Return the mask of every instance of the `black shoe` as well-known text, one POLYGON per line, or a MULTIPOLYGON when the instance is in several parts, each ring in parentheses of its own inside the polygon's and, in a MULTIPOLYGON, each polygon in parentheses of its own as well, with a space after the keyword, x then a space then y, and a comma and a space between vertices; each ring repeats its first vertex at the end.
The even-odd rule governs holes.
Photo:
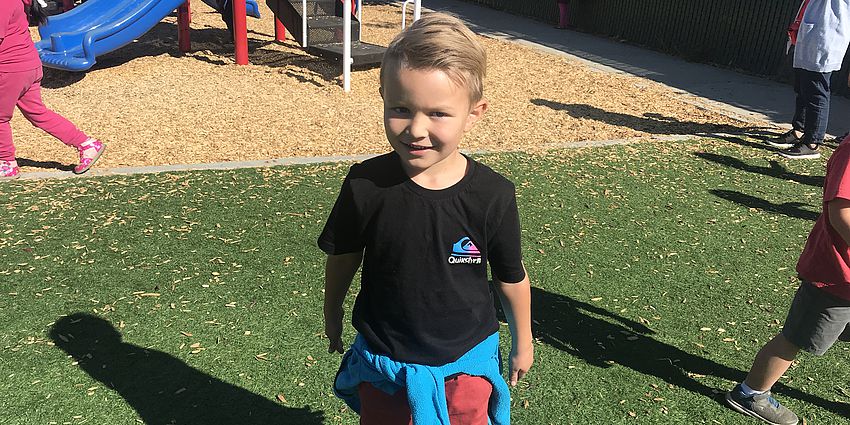
POLYGON ((832 147, 836 147, 845 139, 849 136, 850 136, 850 132, 848 132, 841 136, 839 136, 834 138, 829 141, 824 142, 832 147))
POLYGON ((820 157, 820 153, 817 151, 817 147, 813 149, 806 144, 800 143, 788 149, 782 150, 778 154, 789 159, 816 159, 820 157))
POLYGON ((771 146, 775 148, 782 149, 787 149, 791 148, 800 143, 800 140, 795 136, 795 131, 793 129, 789 131, 776 138, 767 140, 766 143, 771 146))

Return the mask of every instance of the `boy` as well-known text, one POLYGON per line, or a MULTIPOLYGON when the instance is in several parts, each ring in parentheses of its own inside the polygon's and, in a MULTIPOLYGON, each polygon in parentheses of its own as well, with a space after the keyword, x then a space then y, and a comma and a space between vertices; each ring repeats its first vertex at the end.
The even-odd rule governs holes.
POLYGON ((330 352, 343 352, 342 332, 343 302, 354 275, 362 261, 361 288, 355 303, 351 321, 359 335, 346 353, 334 384, 335 393, 361 415, 361 424, 450 424, 500 424, 509 424, 509 398, 507 385, 501 377, 497 321, 486 270, 488 262, 511 330, 510 381, 513 386, 527 372, 533 361, 530 315, 530 284, 521 260, 519 220, 513 184, 489 168, 458 152, 461 137, 481 119, 488 106, 482 95, 487 56, 475 36, 459 19, 435 13, 425 16, 395 38, 384 55, 380 76, 386 136, 394 151, 352 166, 317 244, 327 254, 324 313, 330 352))
POLYGON ((823 211, 813 227, 797 265, 797 270, 802 282, 794 298, 781 333, 769 342, 760 350, 746 379, 726 395, 726 400, 733 409, 772 424, 793 425, 799 423, 796 415, 773 399, 769 390, 787 370, 801 349, 820 356, 838 340, 847 341, 850 335, 850 247, 850 160, 850 136, 842 141, 828 161, 823 194, 823 211))

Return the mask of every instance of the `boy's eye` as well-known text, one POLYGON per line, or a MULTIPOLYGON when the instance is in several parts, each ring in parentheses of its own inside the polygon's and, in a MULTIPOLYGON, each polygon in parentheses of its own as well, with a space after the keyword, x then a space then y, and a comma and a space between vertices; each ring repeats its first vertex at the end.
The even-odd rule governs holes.
POLYGON ((450 116, 446 113, 437 111, 438 112, 433 112, 432 111, 431 116, 436 117, 446 117, 450 116))
POLYGON ((405 107, 393 107, 395 108, 391 108, 390 111, 397 114, 405 114, 409 113, 409 109, 405 107))

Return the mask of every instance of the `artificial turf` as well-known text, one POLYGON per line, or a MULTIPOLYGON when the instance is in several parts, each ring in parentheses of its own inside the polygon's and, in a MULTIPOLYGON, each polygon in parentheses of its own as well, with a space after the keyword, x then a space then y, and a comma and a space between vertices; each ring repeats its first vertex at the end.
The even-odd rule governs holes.
MULTIPOLYGON (((175 173, 82 179, 7 182, 0 185, 0 311, 5 319, 0 327, 0 424, 282 424, 357 423, 357 417, 330 393, 330 383, 341 357, 327 353, 321 318, 324 255, 314 244, 348 167, 347 164, 175 173)), ((536 363, 528 377, 512 391, 513 422, 520 424, 713 423, 738 424, 749 420, 722 405, 723 392, 744 376, 757 349, 779 331, 798 282, 793 270, 806 236, 819 212, 825 160, 786 162, 752 141, 733 139, 644 144, 529 154, 496 154, 476 157, 516 182, 523 231, 524 257, 532 281, 536 363)), ((775 390, 779 399, 811 423, 842 424, 850 413, 850 367, 846 363, 847 348, 839 344, 823 358, 803 355, 775 390)))

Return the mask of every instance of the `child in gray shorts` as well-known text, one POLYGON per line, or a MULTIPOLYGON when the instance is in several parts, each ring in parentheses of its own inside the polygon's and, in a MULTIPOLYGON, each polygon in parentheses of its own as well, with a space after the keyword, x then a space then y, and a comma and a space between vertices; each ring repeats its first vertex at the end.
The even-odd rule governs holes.
POLYGON ((802 282, 794 298, 782 331, 759 351, 745 380, 725 395, 727 402, 735 410, 768 423, 782 425, 795 425, 799 421, 796 415, 773 398, 769 390, 788 369, 801 349, 816 355, 823 355, 837 340, 850 341, 850 250, 850 137, 846 137, 828 161, 823 193, 823 210, 810 233, 796 268, 802 282))

